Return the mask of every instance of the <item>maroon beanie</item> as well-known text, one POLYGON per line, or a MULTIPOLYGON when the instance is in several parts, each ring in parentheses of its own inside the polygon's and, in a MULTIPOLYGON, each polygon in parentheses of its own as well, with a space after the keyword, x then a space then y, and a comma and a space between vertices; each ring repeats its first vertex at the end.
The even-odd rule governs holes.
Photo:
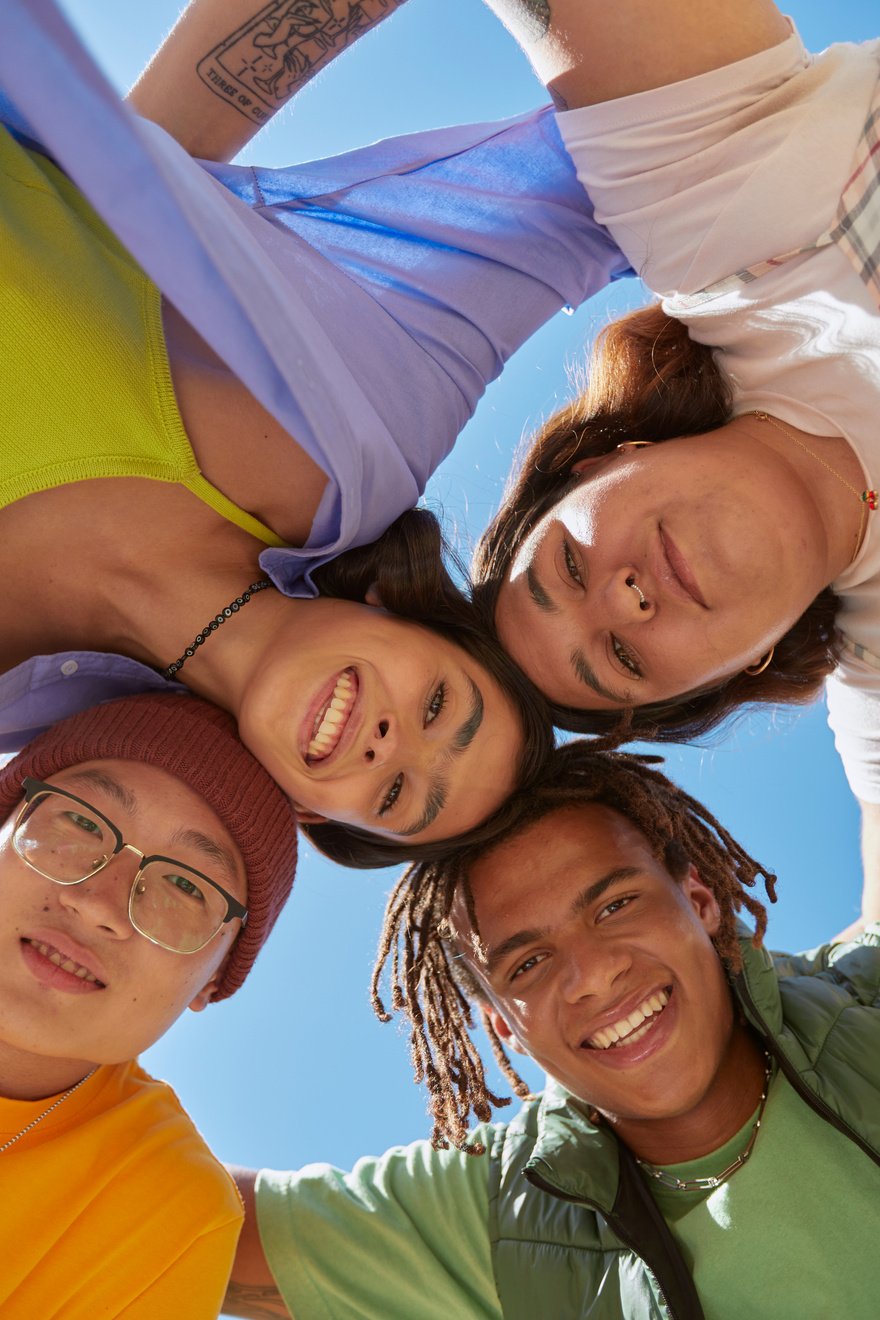
POLYGON ((21 801, 23 777, 44 780, 62 770, 90 760, 119 759, 145 763, 166 770, 202 797, 222 821, 242 855, 248 881, 248 919, 231 950, 220 985, 212 997, 216 1001, 231 995, 244 981, 291 890, 295 872, 297 849, 296 817, 293 806, 274 780, 240 741, 233 717, 212 704, 188 695, 157 693, 116 700, 87 710, 59 722, 33 740, 0 771, 0 823, 6 819, 21 801))

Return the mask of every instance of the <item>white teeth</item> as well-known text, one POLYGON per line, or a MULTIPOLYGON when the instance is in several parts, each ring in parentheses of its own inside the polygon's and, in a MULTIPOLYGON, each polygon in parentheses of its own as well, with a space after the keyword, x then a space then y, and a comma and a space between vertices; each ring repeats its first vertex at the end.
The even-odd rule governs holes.
POLYGON ((668 1004, 669 995, 664 989, 653 994, 627 1016, 608 1026, 601 1029, 588 1039, 587 1043, 594 1048, 605 1050, 623 1040, 627 1044, 635 1043, 645 1035, 654 1023, 650 1020, 668 1004))
POLYGON ((351 712, 356 692, 355 684, 348 672, 343 672, 338 679, 330 700, 322 714, 307 749, 307 755, 311 757, 324 757, 335 746, 351 712))
POLYGON ((97 983, 97 977, 85 967, 78 964, 69 959, 65 959, 61 954, 54 950, 50 950, 50 946, 32 939, 27 941, 43 956, 55 965, 78 978, 91 983, 97 983))

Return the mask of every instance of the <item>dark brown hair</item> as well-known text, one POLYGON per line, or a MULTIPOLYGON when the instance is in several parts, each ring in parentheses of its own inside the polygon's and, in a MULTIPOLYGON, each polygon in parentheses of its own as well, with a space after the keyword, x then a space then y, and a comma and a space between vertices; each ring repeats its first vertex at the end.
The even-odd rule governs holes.
MULTIPOLYGON (((689 338, 686 327, 653 304, 613 321, 595 341, 586 390, 559 411, 537 433, 499 511, 478 544, 474 560, 474 599, 486 628, 494 631, 494 615, 500 587, 519 547, 541 517, 573 487, 572 465, 580 459, 608 454, 626 440, 664 441, 717 429, 731 419, 730 389, 709 348, 689 338)), ((614 729, 659 741, 685 741, 707 733, 735 710, 751 703, 806 703, 817 698, 824 680, 837 664, 840 640, 834 621, 840 602, 829 586, 777 643, 772 662, 760 676, 734 675, 719 686, 626 712, 590 711, 550 705, 555 723, 576 732, 604 732, 614 729)))
MULTIPOLYGON (((380 982, 388 970, 392 1012, 404 1012, 411 1025, 410 1041, 416 1080, 427 1084, 434 1123, 433 1143, 468 1148, 467 1131, 471 1112, 481 1121, 491 1121, 493 1107, 510 1103, 489 1091, 481 1057, 472 1037, 474 1004, 483 1007, 482 991, 468 969, 449 919, 456 893, 463 893, 475 935, 478 931, 468 877, 473 864, 497 847, 498 842, 462 848, 441 861, 411 865, 397 884, 387 906, 372 986, 373 1006, 382 1020, 390 1019, 380 993, 380 982)), ((755 921, 754 944, 761 942, 767 923, 766 909, 749 891, 761 875, 770 901, 775 901, 775 876, 750 857, 704 806, 650 765, 660 758, 596 751, 587 740, 576 740, 556 750, 540 781, 508 802, 509 838, 548 814, 566 807, 599 803, 623 815, 644 835, 653 853, 675 878, 683 877, 691 862, 718 902, 722 919, 713 943, 730 973, 742 964, 735 915, 744 907, 755 921)), ((484 1022, 498 1066, 517 1095, 529 1092, 516 1072, 501 1041, 484 1015, 484 1022)))
MULTIPOLYGON (((517 788, 527 786, 539 775, 552 749, 554 738, 548 703, 481 625, 470 601, 457 587, 447 566, 448 561, 463 575, 463 570, 445 545, 438 520, 426 509, 414 509, 400 516, 377 542, 347 552, 316 571, 315 578, 322 595, 362 601, 372 587, 387 610, 435 631, 459 645, 491 674, 511 700, 523 733, 523 745, 517 770, 517 788)), ((352 868, 372 868, 443 856, 452 847, 495 839, 506 826, 507 814, 503 805, 494 815, 457 839, 421 843, 391 840, 336 821, 300 826, 317 848, 333 860, 352 868)))

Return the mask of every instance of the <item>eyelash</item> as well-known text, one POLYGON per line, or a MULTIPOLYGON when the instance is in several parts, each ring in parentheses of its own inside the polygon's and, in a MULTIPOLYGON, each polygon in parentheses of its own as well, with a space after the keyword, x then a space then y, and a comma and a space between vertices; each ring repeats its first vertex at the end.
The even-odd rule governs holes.
POLYGON ((535 954, 531 956, 515 968, 511 974, 510 980, 514 981, 531 970, 543 960, 543 956, 535 954))
POLYGON ((633 900, 634 896, 629 895, 617 898, 608 903, 601 911, 599 915, 600 920, 605 914, 614 915, 614 913, 631 904, 633 900))
POLYGON ((611 634, 610 639, 613 652, 620 666, 625 672, 627 676, 639 679, 643 678, 643 671, 632 655, 623 645, 615 635, 611 634))
POLYGON ((445 681, 441 681, 431 696, 425 708, 425 713, 424 722, 426 726, 432 723, 438 718, 446 704, 448 697, 447 686, 445 681))
POLYGON ((583 586, 583 580, 567 540, 563 539, 562 545, 565 568, 570 578, 579 586, 583 586))
MULTIPOLYGON (((424 724, 426 728, 438 719, 448 700, 448 691, 446 681, 441 681, 431 695, 426 704, 424 714, 424 724)), ((394 808, 400 796, 403 786, 404 776, 400 773, 394 781, 389 791, 381 803, 377 813, 380 818, 384 816, 394 808)))
POLYGON ((377 815, 382 817, 392 810, 399 798, 403 785, 403 775, 399 774, 394 781, 389 791, 381 803, 377 815))
POLYGON ((100 837, 100 829, 95 822, 75 811, 72 810, 65 813, 71 823, 84 832, 94 834, 100 837))

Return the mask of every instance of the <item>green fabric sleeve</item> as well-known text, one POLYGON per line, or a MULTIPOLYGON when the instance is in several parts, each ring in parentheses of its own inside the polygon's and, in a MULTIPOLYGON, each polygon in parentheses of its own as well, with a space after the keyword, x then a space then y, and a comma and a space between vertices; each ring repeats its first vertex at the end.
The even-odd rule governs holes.
POLYGON ((262 1170, 257 1183, 257 1216, 262 1243, 277 1285, 292 1315, 299 1320, 350 1320, 379 1317, 383 1320, 501 1320, 502 1313, 494 1284, 488 1226, 488 1156, 468 1156, 456 1150, 435 1151, 427 1141, 391 1150, 381 1157, 361 1159, 349 1174, 327 1165, 311 1165, 296 1173, 262 1170))

